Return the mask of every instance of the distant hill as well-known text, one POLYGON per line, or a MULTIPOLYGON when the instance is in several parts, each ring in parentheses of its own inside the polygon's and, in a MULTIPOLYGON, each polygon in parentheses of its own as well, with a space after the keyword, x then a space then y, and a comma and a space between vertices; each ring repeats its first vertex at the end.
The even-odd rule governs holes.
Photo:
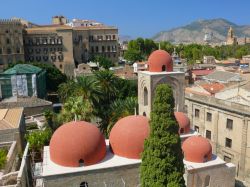
POLYGON ((133 39, 131 36, 127 35, 119 35, 119 40, 120 42, 129 41, 133 39))
POLYGON ((159 33, 155 35, 152 39, 156 41, 168 41, 174 43, 203 43, 204 39, 205 33, 213 33, 212 42, 217 43, 224 42, 226 39, 227 33, 230 26, 232 26, 236 36, 239 37, 250 37, 250 25, 247 25, 241 26, 224 19, 219 18, 221 19, 202 20, 198 20, 191 23, 185 26, 176 28, 166 31, 159 32, 159 33))

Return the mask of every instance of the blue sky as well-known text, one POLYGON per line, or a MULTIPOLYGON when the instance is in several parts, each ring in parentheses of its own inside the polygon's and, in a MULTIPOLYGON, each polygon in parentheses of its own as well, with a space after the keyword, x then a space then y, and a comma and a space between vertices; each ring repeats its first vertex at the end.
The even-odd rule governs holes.
POLYGON ((129 35, 135 37, 141 36, 144 37, 151 37, 159 31, 165 30, 184 25, 198 19, 224 18, 237 24, 241 25, 246 24, 250 24, 250 0, 1 0, 0 5, 0 18, 10 18, 14 16, 23 18, 39 24, 49 24, 51 21, 51 17, 55 15, 64 15, 70 19, 75 18, 92 19, 111 25, 117 26, 119 29, 119 33, 123 35, 129 35))

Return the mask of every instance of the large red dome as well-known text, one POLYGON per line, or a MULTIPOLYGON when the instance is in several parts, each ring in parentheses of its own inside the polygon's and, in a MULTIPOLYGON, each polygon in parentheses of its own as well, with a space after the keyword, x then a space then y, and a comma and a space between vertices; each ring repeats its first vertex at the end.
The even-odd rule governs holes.
POLYGON ((144 147, 144 141, 149 135, 150 130, 149 125, 149 119, 143 116, 128 116, 126 117, 121 119, 115 124, 110 133, 109 141, 113 152, 117 155, 128 158, 139 159, 144 147))
POLYGON ((184 156, 185 160, 192 162, 202 163, 208 161, 212 159, 212 147, 210 143, 206 138, 199 136, 193 136, 188 138, 183 142, 182 147, 182 149, 184 153, 184 156))
POLYGON ((179 134, 183 134, 191 132, 190 131, 190 121, 188 117, 182 112, 175 112, 174 114, 177 121, 179 125, 179 134))
POLYGON ((173 67, 172 58, 169 54, 169 53, 164 50, 157 50, 153 52, 152 52, 148 59, 148 64, 150 73, 151 72, 161 72, 166 71, 171 72, 173 71, 173 67))
POLYGON ((104 137, 96 126, 90 123, 82 121, 75 122, 70 122, 63 125, 56 130, 53 135, 50 141, 50 157, 52 161, 60 165, 70 167, 77 167, 83 165, 85 166, 94 164, 100 161, 105 157, 106 153, 106 146, 104 137))

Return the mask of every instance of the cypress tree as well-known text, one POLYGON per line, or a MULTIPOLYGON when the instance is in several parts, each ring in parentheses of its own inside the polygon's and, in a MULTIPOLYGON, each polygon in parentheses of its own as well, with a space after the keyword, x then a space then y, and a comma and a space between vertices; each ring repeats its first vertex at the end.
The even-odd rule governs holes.
POLYGON ((174 116, 174 102, 173 93, 171 87, 165 84, 162 84, 157 86, 153 104, 153 108, 151 112, 150 119, 150 133, 149 138, 145 140, 144 147, 144 151, 142 154, 142 161, 140 169, 140 173, 141 183, 143 187, 185 187, 185 182, 183 177, 184 171, 183 156, 181 148, 181 141, 178 132, 178 125, 174 116))

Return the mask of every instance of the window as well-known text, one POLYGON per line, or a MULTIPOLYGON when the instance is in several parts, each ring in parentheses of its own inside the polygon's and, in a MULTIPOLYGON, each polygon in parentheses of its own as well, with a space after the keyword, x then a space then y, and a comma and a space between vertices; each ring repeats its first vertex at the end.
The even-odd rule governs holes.
POLYGON ((86 182, 82 182, 80 185, 80 187, 88 187, 88 183, 86 182))
POLYGON ((212 114, 208 112, 207 111, 206 120, 207 121, 211 122, 212 120, 212 114))
POLYGON ((43 60, 45 61, 48 61, 48 56, 43 56, 43 60))
POLYGON ((194 126, 194 130, 197 132, 199 132, 199 127, 198 126, 194 126))
POLYGON ((233 128, 233 120, 231 119, 227 119, 227 121, 226 128, 232 130, 233 128))
POLYGON ((162 71, 166 71, 166 66, 164 64, 162 67, 162 71))
MULTIPOLYGON (((61 65, 60 63, 59 68, 62 69, 62 64, 61 65)), ((79 161, 79 163, 80 163, 80 162, 79 161)))
POLYGON ((111 49, 109 45, 107 48, 108 52, 110 52, 110 48, 111 49))
POLYGON ((2 48, 0 48, 0 54, 2 54, 2 48))
POLYGON ((228 163, 232 162, 231 161, 231 158, 227 156, 224 156, 224 161, 228 163))
POLYGON ((94 53, 94 47, 92 45, 91 50, 91 52, 94 53))
POLYGON ((200 109, 195 109, 195 117, 198 118, 199 118, 200 111, 198 110, 200 109))
POLYGON ((97 45, 95 50, 97 54, 98 50, 99 52, 99 47, 97 45))
POLYGON ((18 53, 20 53, 20 48, 17 47, 16 49, 16 53, 20 54, 18 53))
POLYGON ((183 134, 184 132, 184 128, 181 128, 180 130, 180 134, 183 134))
POLYGON ((105 46, 102 46, 102 52, 105 52, 105 46))
POLYGON ((228 138, 226 138, 225 142, 225 146, 229 148, 233 147, 232 146, 232 140, 228 138))
POLYGON ((114 36, 113 34, 113 40, 117 39, 116 38, 115 34, 114 36))
POLYGON ((147 106, 148 104, 148 91, 146 87, 144 87, 144 106, 147 106))
POLYGON ((8 37, 6 40, 6 44, 10 44, 10 39, 8 37))
POLYGON ((9 30, 6 30, 5 33, 9 33, 9 30))
POLYGON ((12 53, 10 48, 7 48, 7 54, 11 54, 12 53))
POLYGON ((143 112, 143 116, 146 116, 146 114, 147 113, 143 112))
POLYGON ((204 181, 205 184, 204 185, 205 187, 209 187, 210 181, 210 176, 208 174, 205 178, 205 183, 204 181))
POLYGON ((211 131, 207 130, 206 131, 206 138, 210 140, 211 140, 211 131))

